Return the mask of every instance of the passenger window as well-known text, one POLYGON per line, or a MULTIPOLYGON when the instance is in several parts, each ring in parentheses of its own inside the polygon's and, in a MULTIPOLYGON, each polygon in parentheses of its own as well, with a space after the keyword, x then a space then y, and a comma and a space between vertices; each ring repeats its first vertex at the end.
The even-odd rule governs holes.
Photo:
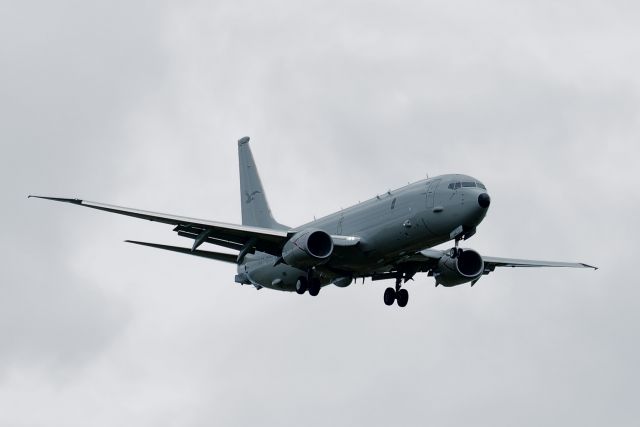
POLYGON ((395 207, 396 202, 396 198, 395 197, 392 201, 390 210, 391 209, 392 211, 395 207))

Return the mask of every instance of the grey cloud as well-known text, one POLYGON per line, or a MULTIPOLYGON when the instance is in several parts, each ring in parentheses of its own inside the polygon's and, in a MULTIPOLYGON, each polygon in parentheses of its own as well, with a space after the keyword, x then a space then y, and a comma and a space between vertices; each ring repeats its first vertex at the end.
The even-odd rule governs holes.
POLYGON ((15 404, 0 416, 5 424, 43 424, 53 418, 70 425, 101 424, 264 425, 469 425, 633 425, 637 414, 633 398, 637 380, 638 290, 634 283, 634 223, 639 204, 633 188, 639 130, 638 112, 637 5, 625 2, 583 4, 407 2, 278 3, 241 2, 83 5, 74 10, 38 4, 43 13, 28 26, 23 19, 10 20, 14 43, 2 45, 2 115, 11 118, 2 130, 2 170, 3 222, 11 225, 3 241, 3 326, 2 332, 5 381, 0 386, 0 397, 15 404), (232 285, 233 267, 121 245, 124 238, 181 243, 164 226, 22 199, 31 190, 63 192, 157 210, 231 221, 239 219, 235 139, 249 133, 272 207, 281 221, 293 225, 429 174, 466 171, 487 183, 493 198, 490 214, 468 245, 496 255, 589 261, 602 267, 599 271, 500 271, 482 279, 475 288, 436 289, 426 276, 410 284, 411 299, 406 311, 387 310, 381 302, 382 284, 325 289, 316 300, 232 285), (26 414, 19 373, 30 377, 40 412, 26 414), (60 359, 65 359, 68 381, 51 391, 55 376, 34 374, 42 364, 49 373, 60 359), (47 326, 62 333, 61 342, 51 341, 47 326))
POLYGON ((22 251, 19 258, 9 253, 2 253, 7 265, 3 271, 2 302, 0 306, 0 363, 2 367, 0 378, 14 369, 36 369, 42 374, 50 374, 57 380, 64 380, 69 376, 74 376, 77 371, 103 352, 116 339, 128 322, 131 316, 126 303, 103 293, 92 282, 82 280, 56 265, 65 262, 58 257, 42 255, 32 252, 26 257, 22 251))
POLYGON ((129 13, 139 14, 151 8, 132 8, 124 2, 90 6, 71 2, 46 3, 38 2, 22 2, 3 8, 2 30, 6 35, 0 43, 0 76, 2 80, 0 110, 3 119, 0 182, 3 198, 3 223, 7 224, 2 243, 3 266, 0 292, 2 325, 0 329, 2 374, 7 374, 10 369, 41 368, 42 372, 56 375, 76 370, 98 356, 121 333, 129 318, 128 303, 100 289, 95 282, 78 277, 71 269, 65 254, 74 244, 62 238, 81 224, 69 220, 63 212, 27 200, 26 195, 36 193, 66 193, 92 190, 106 195, 113 183, 105 178, 116 165, 125 150, 123 119, 132 101, 163 78, 157 73, 158 45, 152 26, 140 28, 129 13))

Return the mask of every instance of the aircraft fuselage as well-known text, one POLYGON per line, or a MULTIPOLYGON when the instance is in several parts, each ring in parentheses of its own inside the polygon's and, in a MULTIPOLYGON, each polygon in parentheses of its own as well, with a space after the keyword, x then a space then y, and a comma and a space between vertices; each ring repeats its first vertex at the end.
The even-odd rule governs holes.
MULTIPOLYGON (((395 190, 384 193, 366 201, 295 228, 294 230, 315 229, 334 235, 353 235, 361 237, 357 252, 350 251, 348 257, 341 258, 339 248, 327 264, 315 267, 316 273, 324 286, 341 275, 337 273, 341 270, 369 275, 377 271, 387 271, 390 265, 405 255, 446 242, 464 234, 471 235, 485 217, 489 202, 486 188, 481 182, 467 175, 447 174, 419 181, 395 190)), ((237 266, 239 275, 255 285, 280 290, 294 291, 296 282, 300 276, 306 276, 308 272, 277 262, 278 257, 260 252, 246 256, 245 261, 237 266)))

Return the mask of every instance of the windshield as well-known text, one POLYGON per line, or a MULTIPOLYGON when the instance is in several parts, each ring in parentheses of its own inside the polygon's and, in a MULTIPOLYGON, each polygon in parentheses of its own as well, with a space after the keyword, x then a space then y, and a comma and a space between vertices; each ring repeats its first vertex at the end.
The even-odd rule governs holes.
POLYGON ((486 190, 486 187, 481 182, 477 181, 455 181, 457 182, 452 182, 448 184, 448 189, 454 190, 462 188, 472 188, 477 187, 486 190))

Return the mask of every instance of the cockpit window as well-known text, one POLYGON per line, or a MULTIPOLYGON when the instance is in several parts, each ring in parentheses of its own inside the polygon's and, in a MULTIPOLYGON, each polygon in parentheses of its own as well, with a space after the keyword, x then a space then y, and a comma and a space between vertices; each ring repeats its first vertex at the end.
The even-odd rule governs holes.
POLYGON ((486 190, 486 189, 485 185, 480 182, 476 182, 467 181, 463 182, 452 182, 448 184, 448 188, 452 190, 458 189, 462 187, 463 188, 477 187, 486 190))

